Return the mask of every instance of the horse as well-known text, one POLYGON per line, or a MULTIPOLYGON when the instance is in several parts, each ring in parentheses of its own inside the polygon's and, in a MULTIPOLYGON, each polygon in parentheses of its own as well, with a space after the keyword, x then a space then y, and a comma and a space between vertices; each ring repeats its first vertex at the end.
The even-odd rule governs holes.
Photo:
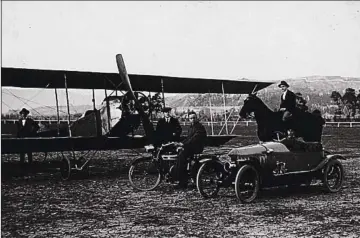
MULTIPOLYGON (((246 118, 250 113, 254 113, 255 119, 257 123, 257 134, 260 141, 272 141, 278 139, 279 135, 275 132, 282 132, 281 135, 286 135, 287 128, 282 120, 282 112, 275 112, 270 109, 256 94, 252 93, 244 100, 244 104, 241 109, 239 114, 241 118, 246 118)), ((319 141, 319 130, 315 130, 320 126, 316 117, 308 112, 304 112, 299 109, 295 109, 292 117, 289 122, 289 127, 295 131, 295 136, 301 137, 308 142, 312 142, 319 141)))

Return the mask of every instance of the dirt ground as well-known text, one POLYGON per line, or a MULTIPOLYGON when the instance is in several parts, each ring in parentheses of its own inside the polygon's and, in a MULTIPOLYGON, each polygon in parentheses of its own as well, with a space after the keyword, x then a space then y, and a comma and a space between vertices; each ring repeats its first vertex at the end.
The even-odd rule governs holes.
MULTIPOLYGON (((43 162, 43 154, 36 154, 33 168, 23 175, 17 169, 17 155, 2 155, 1 214, 1 237, 235 237, 360 237, 360 153, 359 149, 360 129, 350 128, 325 128, 323 140, 327 149, 344 155, 346 160, 342 161, 345 171, 345 180, 341 191, 334 194, 326 194, 319 183, 313 183, 311 187, 292 191, 286 188, 276 188, 262 191, 253 204, 241 204, 237 200, 233 189, 222 189, 217 198, 204 200, 193 186, 183 191, 178 191, 168 184, 163 184, 153 192, 135 192, 128 183, 127 172, 131 160, 139 156, 136 152, 129 150, 118 152, 102 152, 97 154, 92 161, 92 168, 89 176, 80 175, 69 181, 61 181, 59 174, 54 165, 58 160, 54 152, 43 162)), ((224 153, 232 147, 254 143, 256 140, 253 134, 243 132, 244 136, 238 138, 221 148, 207 149, 207 153, 224 153)))

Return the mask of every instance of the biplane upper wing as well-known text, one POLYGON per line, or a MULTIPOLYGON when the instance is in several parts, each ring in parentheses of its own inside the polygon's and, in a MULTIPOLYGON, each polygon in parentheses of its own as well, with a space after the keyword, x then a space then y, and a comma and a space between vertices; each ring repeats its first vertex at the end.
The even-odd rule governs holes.
MULTIPOLYGON (((238 94, 245 94, 254 91, 258 91, 272 84, 272 82, 266 82, 243 80, 235 80, 217 79, 176 77, 149 75, 127 74, 122 62, 118 58, 122 55, 117 55, 118 67, 120 61, 119 73, 86 72, 82 71, 55 70, 16 68, 2 67, 1 73, 2 81, 2 86, 30 88, 64 88, 67 84, 67 88, 80 89, 99 89, 141 91, 175 93, 215 93, 238 94)), ((138 138, 125 137, 111 138, 107 137, 85 138, 68 137, 62 138, 2 138, 2 149, 1 153, 17 153, 20 151, 65 151, 63 150, 110 149, 141 148, 147 143, 146 137, 138 138), (100 143, 102 139, 105 143, 100 143)), ((207 143, 208 147, 223 144, 235 136, 228 135, 226 136, 209 136, 207 143)))
MULTIPOLYGON (((2 86, 33 88, 65 88, 64 80, 66 76, 68 88, 87 89, 91 89, 128 90, 125 84, 120 85, 122 80, 118 73, 87 72, 83 71, 76 71, 37 69, 16 68, 2 67, 1 73, 2 79, 2 86)), ((267 82, 253 81, 241 79, 237 80, 202 78, 192 78, 150 75, 128 74, 134 91, 160 92, 171 93, 222 93, 223 88, 226 94, 243 94, 250 93, 256 87, 257 91, 262 89, 272 84, 272 82, 267 82)))

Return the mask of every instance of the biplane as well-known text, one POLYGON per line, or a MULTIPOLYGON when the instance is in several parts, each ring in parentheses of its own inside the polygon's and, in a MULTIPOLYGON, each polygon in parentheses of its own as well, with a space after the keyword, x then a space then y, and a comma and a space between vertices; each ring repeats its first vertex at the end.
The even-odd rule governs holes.
MULTIPOLYGON (((149 98, 142 92, 173 93, 212 93, 241 94, 250 93, 255 87, 258 91, 272 84, 271 82, 262 82, 256 81, 177 77, 150 75, 128 74, 121 53, 115 56, 119 73, 106 73, 94 72, 16 68, 2 67, 2 87, 41 88, 55 88, 55 95, 57 100, 56 89, 66 89, 68 120, 68 127, 50 131, 40 132, 37 137, 19 138, 1 138, 1 154, 33 152, 54 152, 73 151, 131 149, 142 148, 152 142, 153 128, 149 116, 151 110, 149 98), (93 110, 86 111, 77 121, 70 123, 70 115, 68 95, 68 89, 93 89, 93 110), (95 105, 94 89, 104 89, 106 95, 99 110, 95 105), (141 123, 146 135, 135 135, 131 133, 140 126, 141 123), (123 95, 107 95, 107 90, 120 91, 123 95)), ((63 179, 69 179, 72 170, 81 170, 87 166, 90 158, 85 158, 84 163, 78 164, 79 158, 76 158, 75 153, 70 153, 71 156, 62 156, 61 172, 63 179)), ((217 146, 225 143, 235 136, 229 135, 208 136, 207 146, 217 146)), ((57 102, 57 112, 59 111, 57 102)))

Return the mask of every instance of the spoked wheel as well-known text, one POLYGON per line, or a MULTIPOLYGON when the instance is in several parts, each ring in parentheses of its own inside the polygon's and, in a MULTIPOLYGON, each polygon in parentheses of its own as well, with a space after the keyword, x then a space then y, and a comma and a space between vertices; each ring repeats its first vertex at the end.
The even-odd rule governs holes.
POLYGON ((196 162, 191 165, 189 173, 190 176, 189 177, 192 183, 196 184, 197 176, 199 170, 201 165, 197 160, 196 162))
POLYGON ((71 175, 71 177, 73 177, 75 172, 77 174, 78 178, 82 178, 85 174, 85 176, 89 176, 90 172, 89 167, 89 163, 91 156, 89 155, 95 155, 96 152, 91 153, 91 151, 63 151, 65 152, 61 152, 61 157, 60 155, 61 160, 60 167, 61 178, 64 180, 69 180, 71 175))
POLYGON ((149 191, 154 189, 160 184, 161 180, 161 176, 159 164, 150 157, 146 157, 144 158, 140 158, 135 160, 132 164, 129 170, 129 175, 128 173, 130 183, 133 188, 137 190, 144 191, 149 191))
POLYGON ((222 169, 218 163, 211 161, 202 164, 197 174, 196 181, 197 188, 200 194, 205 198, 210 198, 215 197, 218 193, 220 189, 220 182, 222 174, 222 169))
POLYGON ((235 192, 237 197, 241 202, 245 203, 249 203, 253 201, 256 197, 258 193, 259 189, 259 178, 257 170, 251 165, 243 165, 239 170, 236 177, 235 184, 235 192))
POLYGON ((334 159, 334 160, 329 161, 326 165, 324 169, 323 178, 323 185, 326 190, 331 193, 338 192, 341 188, 343 181, 344 174, 342 165, 338 160, 334 159))
POLYGON ((60 167, 61 178, 64 180, 68 180, 70 178, 71 172, 71 163, 69 159, 70 158, 68 158, 64 156, 61 157, 63 157, 61 162, 60 167))

